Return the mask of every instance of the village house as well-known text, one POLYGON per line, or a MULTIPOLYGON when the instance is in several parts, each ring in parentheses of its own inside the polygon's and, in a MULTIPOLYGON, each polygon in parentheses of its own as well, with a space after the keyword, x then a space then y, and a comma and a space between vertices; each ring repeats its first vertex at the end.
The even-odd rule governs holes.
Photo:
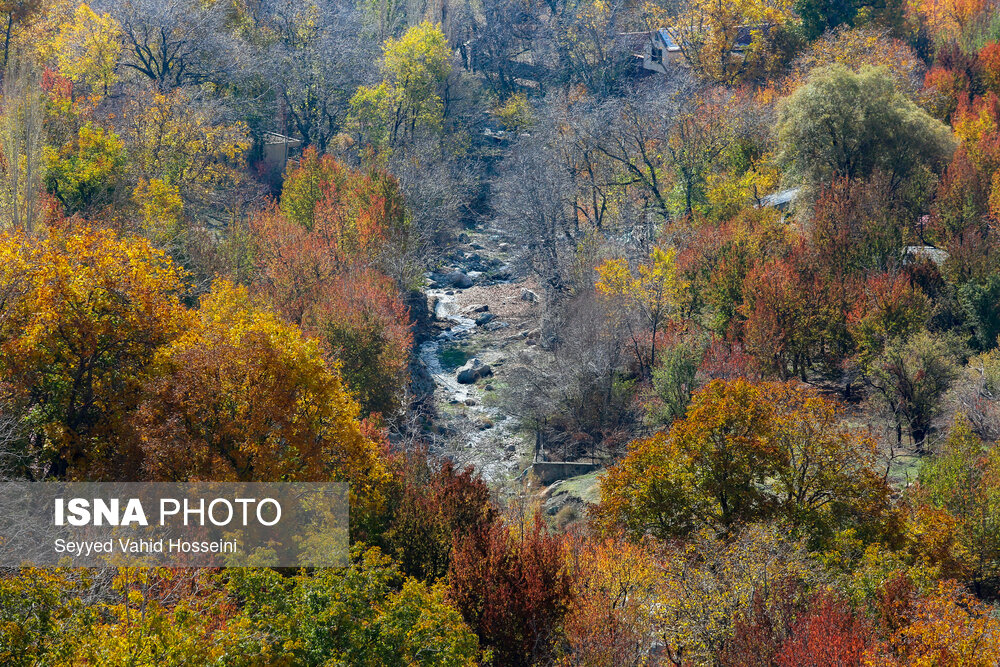
MULTIPOLYGON (((678 28, 661 28, 651 32, 623 33, 621 36, 631 48, 634 56, 643 70, 665 74, 673 67, 686 64, 678 28)), ((767 30, 768 26, 739 26, 733 45, 732 54, 740 54, 751 45, 755 31, 767 30)))

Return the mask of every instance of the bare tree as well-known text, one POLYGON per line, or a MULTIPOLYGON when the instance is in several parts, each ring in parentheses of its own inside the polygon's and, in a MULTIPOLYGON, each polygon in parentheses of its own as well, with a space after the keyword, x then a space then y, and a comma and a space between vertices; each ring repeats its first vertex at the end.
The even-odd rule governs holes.
POLYGON ((502 164, 495 197, 496 226, 510 235, 512 241, 521 248, 524 264, 541 278, 549 296, 568 288, 580 245, 586 239, 598 241, 613 239, 628 249, 645 250, 668 214, 671 180, 663 175, 670 165, 666 146, 681 92, 675 83, 665 88, 639 89, 624 99, 611 99, 599 104, 587 100, 571 103, 551 102, 544 109, 530 136, 521 137, 502 164))
POLYGON ((364 17, 364 22, 369 33, 378 43, 382 43, 388 39, 396 36, 406 24, 407 12, 406 3, 402 0, 363 0, 359 5, 364 17))
POLYGON ((17 54, 12 54, 3 80, 3 107, 0 116, 0 149, 2 153, 2 185, 0 189, 0 205, 7 222, 14 227, 33 232, 38 220, 42 174, 43 114, 38 74, 32 62, 17 54))
POLYGON ((300 135, 305 146, 314 145, 321 151, 325 151, 333 137, 340 132, 349 110, 349 102, 359 85, 374 80, 380 44, 366 37, 360 15, 351 4, 334 0, 317 5, 299 0, 276 0, 271 8, 270 23, 279 40, 275 43, 269 43, 261 54, 262 70, 277 98, 277 115, 287 124, 283 131, 300 135))
POLYGON ((501 167, 494 204, 497 216, 496 226, 506 234, 520 251, 520 261, 541 279, 545 290, 547 303, 552 304, 556 294, 567 288, 574 244, 581 239, 583 233, 575 218, 572 197, 574 183, 560 158, 557 131, 543 130, 519 141, 501 167))
POLYGON ((560 333, 549 351, 530 348, 512 360, 506 371, 510 389, 503 393, 504 408, 518 418, 522 426, 535 434, 535 459, 575 460, 588 458, 596 462, 615 456, 634 433, 636 416, 630 394, 617 381, 627 369, 629 357, 623 343, 622 323, 610 317, 593 290, 583 290, 560 303, 554 318, 558 320, 560 333))
POLYGON ((431 253, 434 246, 445 243, 455 229, 458 221, 473 217, 470 200, 474 197, 480 165, 467 158, 457 159, 431 139, 423 139, 393 153, 387 165, 388 169, 399 181, 410 210, 417 244, 413 249, 431 253))
POLYGON ((239 47, 239 41, 226 26, 226 3, 203 3, 196 0, 106 0, 98 7, 108 12, 121 24, 128 53, 124 66, 149 80, 161 90, 207 83, 223 84, 229 74, 240 69, 241 60, 248 52, 239 47))
POLYGON ((595 97, 604 99, 617 92, 625 82, 629 71, 638 67, 623 34, 629 15, 628 4, 622 0, 610 0, 599 5, 585 0, 565 0, 559 13, 553 18, 553 33, 559 68, 554 77, 565 86, 581 84, 595 97))
POLYGON ((466 66, 470 71, 482 73, 487 85, 498 98, 502 99, 522 89, 528 80, 539 80, 542 71, 534 52, 539 46, 537 39, 544 31, 544 24, 533 5, 525 0, 484 0, 479 17, 470 24, 470 38, 460 46, 466 66))
POLYGON ((984 440, 993 441, 1000 439, 1000 354, 995 350, 972 358, 954 386, 957 410, 965 414, 974 432, 984 440))

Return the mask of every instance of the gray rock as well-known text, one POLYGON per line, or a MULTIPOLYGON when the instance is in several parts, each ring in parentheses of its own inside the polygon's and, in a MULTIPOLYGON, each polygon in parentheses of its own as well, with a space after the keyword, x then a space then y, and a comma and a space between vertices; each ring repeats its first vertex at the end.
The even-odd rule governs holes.
POLYGON ((478 326, 483 326, 493 321, 496 317, 493 313, 485 312, 475 319, 475 324, 478 326))
POLYGON ((456 376, 457 381, 461 384, 472 384, 478 379, 492 375, 492 370, 490 366, 476 358, 472 358, 464 365, 458 369, 456 376))
POLYGON ((522 301, 525 301, 533 303, 538 303, 539 299, 538 295, 534 291, 524 288, 522 288, 520 297, 522 301))
POLYGON ((493 272, 492 271, 491 277, 495 280, 511 280, 514 274, 513 269, 507 265, 502 265, 493 272))
POLYGON ((461 289, 465 289, 473 285, 473 279, 466 274, 460 271, 453 271, 444 276, 444 281, 452 286, 461 289))

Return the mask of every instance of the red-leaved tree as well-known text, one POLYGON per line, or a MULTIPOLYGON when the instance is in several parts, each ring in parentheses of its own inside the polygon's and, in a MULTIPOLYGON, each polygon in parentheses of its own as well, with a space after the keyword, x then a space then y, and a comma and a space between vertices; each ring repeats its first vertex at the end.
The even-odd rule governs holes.
POLYGON ((571 592, 571 580, 565 569, 565 548, 561 539, 546 533, 540 518, 536 517, 533 523, 522 527, 512 527, 501 520, 460 540, 453 555, 449 575, 451 597, 469 624, 477 633, 483 646, 493 651, 495 664, 510 667, 523 667, 543 663, 550 654, 556 631, 567 611, 571 592))

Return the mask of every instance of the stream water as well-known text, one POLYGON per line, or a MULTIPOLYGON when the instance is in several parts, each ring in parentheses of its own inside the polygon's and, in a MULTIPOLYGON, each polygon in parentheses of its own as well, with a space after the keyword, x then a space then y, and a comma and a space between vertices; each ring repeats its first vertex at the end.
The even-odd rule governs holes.
POLYGON ((433 439, 431 452, 448 457, 461 466, 471 464, 492 485, 511 478, 516 471, 517 457, 507 448, 518 440, 510 431, 509 421, 498 408, 483 404, 483 392, 474 384, 461 384, 457 381, 455 369, 445 369, 441 361, 441 353, 444 348, 470 336, 477 327, 474 320, 461 314, 459 303, 445 290, 432 289, 427 292, 429 298, 436 299, 434 313, 437 320, 450 323, 449 327, 419 347, 418 354, 435 383, 435 401, 438 413, 437 422, 448 427, 433 439))
POLYGON ((428 290, 428 297, 437 299, 435 307, 435 317, 439 320, 451 322, 452 326, 432 339, 423 343, 419 349, 419 355, 438 388, 442 389, 450 398, 463 401, 470 397, 471 386, 459 384, 453 372, 448 372, 442 367, 440 356, 442 346, 466 337, 476 326, 474 320, 459 314, 459 307, 453 296, 447 294, 445 290, 428 290))

